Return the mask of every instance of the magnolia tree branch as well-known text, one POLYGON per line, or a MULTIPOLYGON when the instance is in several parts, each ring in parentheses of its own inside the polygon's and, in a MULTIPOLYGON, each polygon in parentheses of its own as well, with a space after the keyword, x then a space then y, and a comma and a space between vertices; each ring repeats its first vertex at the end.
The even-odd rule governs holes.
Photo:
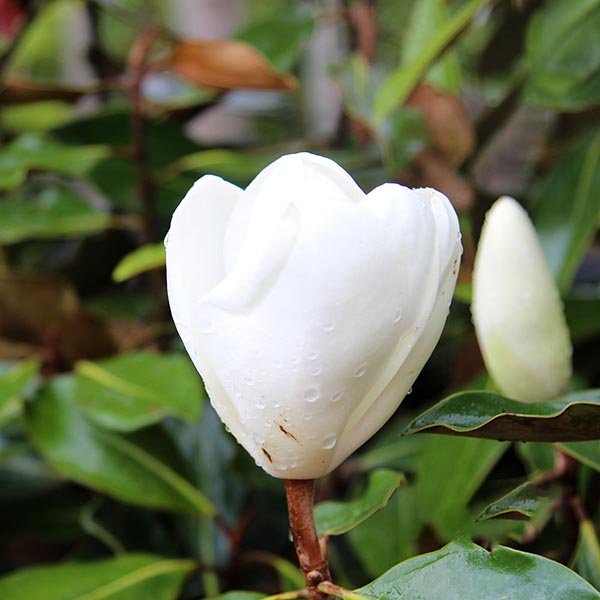
POLYGON ((326 600, 330 596, 318 590, 319 583, 331 580, 327 561, 322 552, 316 531, 314 519, 313 504, 315 480, 284 480, 286 491, 290 526, 301 569, 304 574, 309 600, 326 600))

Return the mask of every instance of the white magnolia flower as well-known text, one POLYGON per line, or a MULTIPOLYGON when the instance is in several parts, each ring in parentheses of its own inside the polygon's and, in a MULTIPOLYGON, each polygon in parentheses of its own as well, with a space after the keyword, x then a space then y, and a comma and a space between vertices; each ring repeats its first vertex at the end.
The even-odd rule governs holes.
POLYGON ((396 184, 384 184, 365 195, 348 174, 332 160, 306 153, 283 156, 262 171, 245 191, 214 176, 205 176, 197 181, 174 213, 166 244, 168 293, 173 317, 184 344, 204 380, 213 406, 236 439, 271 476, 292 479, 311 479, 331 471, 378 430, 396 410, 436 345, 446 320, 457 273, 461 248, 457 217, 447 198, 433 189, 411 190, 396 184))
POLYGON ((488 211, 479 242, 473 276, 473 291, 472 314, 479 343, 487 369, 501 391, 509 397, 526 402, 550 400, 558 396, 566 387, 571 375, 571 344, 557 287, 544 256, 533 226, 524 209, 513 198, 501 197, 488 211))

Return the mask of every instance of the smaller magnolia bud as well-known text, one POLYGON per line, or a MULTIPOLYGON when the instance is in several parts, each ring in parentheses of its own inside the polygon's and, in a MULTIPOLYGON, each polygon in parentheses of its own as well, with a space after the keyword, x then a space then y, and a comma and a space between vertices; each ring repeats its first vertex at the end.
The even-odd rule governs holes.
POLYGON ((545 401, 557 397, 567 385, 571 375, 571 360, 572 348, 557 287, 544 256, 533 226, 524 209, 511 197, 503 197, 496 201, 487 214, 478 246, 473 275, 473 290, 472 313, 476 332, 487 370, 504 395, 525 402, 545 401))

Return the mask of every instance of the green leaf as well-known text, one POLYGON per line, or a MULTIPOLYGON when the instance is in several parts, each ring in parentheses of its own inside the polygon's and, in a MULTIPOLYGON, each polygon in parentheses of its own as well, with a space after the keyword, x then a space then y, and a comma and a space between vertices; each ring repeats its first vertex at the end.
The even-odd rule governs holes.
POLYGON ((2 225, 0 232, 0 244, 11 244, 30 239, 46 239, 70 237, 77 237, 102 231, 111 225, 110 216, 98 210, 64 187, 54 186, 46 188, 36 197, 30 201, 12 201, 4 200, 0 205, 0 221, 2 225))
POLYGON ((164 243, 161 242, 156 244, 148 244, 140 247, 126 256, 118 263, 113 272, 112 277, 115 282, 120 283, 149 270, 164 267, 166 261, 166 257, 164 243))
POLYGON ((340 535, 357 526, 386 505, 394 493, 405 480, 403 475, 394 471, 383 469, 372 473, 364 490, 358 497, 347 501, 328 501, 318 504, 315 508, 315 520, 318 536, 329 535, 340 535))
POLYGON ((348 533, 348 540, 352 548, 369 574, 375 577, 399 562, 415 555, 418 550, 418 537, 423 524, 418 515, 418 502, 416 486, 404 484, 400 487, 390 499, 387 505, 348 533), (382 532, 399 532, 394 535, 382 535, 382 532))
POLYGON ((109 559, 86 562, 76 562, 24 569, 11 574, 0 579, 0 597, 4 600, 142 600, 148 598, 155 600, 173 600, 177 595, 185 578, 196 566, 192 560, 165 559, 157 556, 138 554, 130 554, 109 559))
POLYGON ((65 102, 53 100, 48 100, 10 106, 3 106, 0 122, 3 127, 17 133, 34 133, 47 131, 69 120, 73 112, 73 107, 69 104, 65 102))
POLYGON ((489 440, 434 436, 428 436, 427 441, 419 457, 417 464, 417 510, 421 522, 433 525, 438 533, 446 540, 452 539, 457 533, 470 529, 473 525, 472 511, 468 506, 477 491, 489 473, 507 449, 508 445, 489 440))
POLYGON ((208 600, 259 600, 265 598, 265 595, 256 592, 242 591, 232 591, 221 595, 215 596, 211 596, 208 600))
POLYGON ((198 419, 204 393, 198 374, 188 359, 182 355, 168 355, 145 352, 127 353, 98 362, 80 361, 76 366, 75 392, 78 405, 96 422, 104 427, 119 431, 132 431, 159 421, 168 416, 176 416, 193 422, 198 419))
MULTIPOLYGON (((449 18, 447 5, 444 0, 422 0, 414 3, 404 36, 402 62, 405 66, 419 60, 419 55, 425 50, 432 39, 449 18)), ((460 92, 461 82, 460 66, 455 52, 448 51, 434 64, 426 75, 426 79, 437 88, 456 95, 460 92)))
POLYGON ((595 295, 591 297, 581 295, 567 297, 564 301, 565 316, 572 341, 575 343, 579 343, 587 341, 597 336, 600 332, 600 298, 595 295))
POLYGON ((0 190, 14 189, 23 184, 29 171, 35 169, 75 176, 81 176, 85 174, 98 162, 109 154, 108 146, 92 145, 84 148, 65 146, 54 141, 30 134, 26 134, 19 137, 0 150, 0 190))
POLYGON ((247 183, 260 171, 281 155, 275 153, 239 152, 230 150, 213 149, 201 151, 186 155, 171 164, 159 174, 159 180, 166 181, 183 172, 192 170, 204 175, 208 173, 220 176, 229 181, 236 183, 247 183))
POLYGON ((532 104, 560 110, 579 110, 597 105, 600 100, 600 44, 597 33, 600 29, 600 2, 596 0, 579 0, 575 2, 565 2, 561 0, 553 0, 535 15, 530 24, 526 40, 526 53, 530 73, 525 86, 525 99, 532 104))
POLYGON ((580 462, 599 472, 600 470, 600 441, 596 440, 591 441, 575 442, 560 444, 560 449, 580 462))
POLYGON ((522 484, 499 499, 488 505, 482 512, 478 518, 480 520, 485 520, 499 518, 518 520, 528 520, 532 518, 543 510, 551 510, 552 505, 556 503, 560 495, 560 491, 558 486, 553 486, 548 489, 529 481, 522 484))
POLYGON ((296 61, 303 46, 312 34, 315 20, 313 16, 286 6, 284 12, 250 23, 234 37, 239 40, 246 42, 257 48, 267 59, 275 69, 281 72, 289 71, 296 61))
POLYGON ((570 394, 559 400, 551 402, 523 403, 496 394, 483 391, 470 391, 455 394, 441 401, 409 424, 403 434, 410 434, 423 432, 513 441, 538 442, 559 442, 591 440, 600 438, 600 390, 587 390, 570 394))
POLYGON ((584 254, 588 249, 597 228, 600 211, 600 129, 596 128, 578 139, 543 180, 537 189, 533 201, 532 217, 545 254, 551 268, 557 279, 559 287, 564 293, 569 288, 584 254))
POLYGON ((585 518, 580 524, 578 544, 572 562, 572 568, 597 589, 600 590, 600 544, 593 523, 585 518))
POLYGON ((404 103, 414 88, 424 76, 450 43, 464 30, 480 8, 485 4, 487 0, 470 0, 463 4, 459 10, 446 20, 443 25, 439 27, 415 59, 408 64, 402 65, 388 75, 376 94, 374 109, 375 121, 382 122, 391 112, 404 103))
POLYGON ((0 369, 0 426, 13 419, 21 413, 23 406, 23 397, 29 387, 37 376, 40 366, 37 360, 30 359, 16 364, 6 369, 0 369))
POLYGON ((542 557, 499 546, 489 552, 474 544, 467 542, 453 542, 438 551, 416 557, 399 564, 371 583, 353 592, 325 588, 337 596, 349 600, 441 600, 525 600, 540 599, 565 600, 591 600, 600 598, 600 594, 579 576, 563 565, 542 557))
POLYGON ((125 437, 100 428, 86 419, 74 402, 74 382, 69 376, 63 376, 53 380, 43 389, 28 410, 28 428, 31 441, 49 464, 65 476, 84 485, 124 501, 143 506, 186 512, 197 512, 213 517, 217 511, 210 501, 174 470, 166 460, 174 452, 163 437, 159 436, 160 431, 146 432, 146 437, 125 437), (152 453, 145 448, 152 447, 152 453))

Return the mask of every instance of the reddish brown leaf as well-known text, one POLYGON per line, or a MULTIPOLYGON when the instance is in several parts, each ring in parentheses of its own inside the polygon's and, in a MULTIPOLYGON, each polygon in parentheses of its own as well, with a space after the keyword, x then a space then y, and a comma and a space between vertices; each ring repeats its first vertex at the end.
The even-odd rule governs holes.
MULTIPOLYGON (((279 73, 274 70, 262 54, 252 46, 244 42, 233 40, 208 40, 193 42, 187 41, 177 44, 166 63, 175 72, 183 78, 201 87, 223 90, 246 88, 261 89, 276 89, 295 90, 298 82, 290 73, 279 73)), ((162 60, 161 65, 165 64, 162 60)))
POLYGON ((19 3, 14 0, 0 0, 0 35, 11 40, 15 38, 20 31, 25 18, 25 12, 19 3))
POLYGON ((465 158, 471 154, 475 146, 475 134, 473 126, 465 107, 459 98, 440 91, 428 84, 420 84, 411 95, 407 103, 422 110, 425 121, 430 131, 434 147, 442 153, 452 165, 460 165, 465 158))
POLYGON ((42 275, 31 275, 12 273, 1 273, 0 278, 0 338, 3 338, 3 347, 12 344, 13 349, 27 345, 43 348, 43 358, 49 370, 60 370, 68 367, 77 360, 83 358, 97 358, 112 354, 116 349, 103 321, 85 312, 74 289, 66 284, 42 275))

